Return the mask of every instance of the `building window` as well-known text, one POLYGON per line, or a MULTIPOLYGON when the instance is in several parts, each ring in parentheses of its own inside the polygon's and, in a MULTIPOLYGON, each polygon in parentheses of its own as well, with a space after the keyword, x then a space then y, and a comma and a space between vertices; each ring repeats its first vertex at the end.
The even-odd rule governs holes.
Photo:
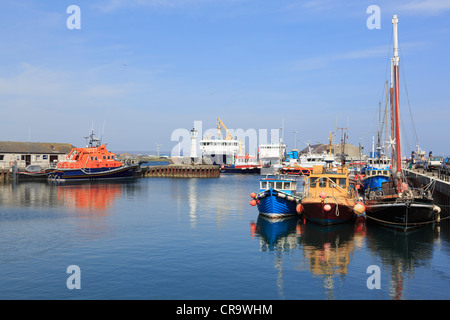
POLYGON ((4 155, 0 155, 0 161, 3 161, 4 159, 4 155))

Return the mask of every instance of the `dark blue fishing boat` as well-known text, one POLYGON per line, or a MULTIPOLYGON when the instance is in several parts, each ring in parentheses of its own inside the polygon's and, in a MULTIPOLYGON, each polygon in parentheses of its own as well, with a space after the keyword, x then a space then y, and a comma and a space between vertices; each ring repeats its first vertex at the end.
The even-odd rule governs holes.
POLYGON ((259 193, 252 193, 250 197, 254 198, 249 202, 253 206, 257 206, 260 214, 272 218, 277 218, 289 216, 298 215, 297 209, 297 205, 301 203, 301 198, 300 194, 297 194, 297 185, 298 181, 296 179, 279 177, 275 178, 269 178, 267 177, 260 180, 260 189, 259 193))
POLYGON ((391 162, 389 158, 382 156, 378 157, 368 158, 368 164, 360 170, 363 177, 361 180, 362 191, 370 190, 375 192, 381 190, 382 184, 389 181, 391 177, 391 162))

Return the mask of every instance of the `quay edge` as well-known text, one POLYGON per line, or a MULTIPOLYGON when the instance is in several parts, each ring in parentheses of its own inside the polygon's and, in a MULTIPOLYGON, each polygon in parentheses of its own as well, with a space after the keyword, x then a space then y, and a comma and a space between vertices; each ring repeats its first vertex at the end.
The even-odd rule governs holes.
POLYGON ((413 185, 417 187, 426 185, 433 181, 435 182, 433 195, 434 197, 434 204, 438 205, 441 209, 441 219, 446 218, 450 216, 450 182, 445 181, 434 176, 420 173, 416 171, 408 169, 403 169, 404 172, 413 185))
POLYGON ((151 166, 146 166, 141 167, 141 172, 142 177, 161 177, 184 178, 216 178, 220 177, 220 166, 216 165, 201 165, 199 164, 187 165, 169 164, 171 165, 151 166))

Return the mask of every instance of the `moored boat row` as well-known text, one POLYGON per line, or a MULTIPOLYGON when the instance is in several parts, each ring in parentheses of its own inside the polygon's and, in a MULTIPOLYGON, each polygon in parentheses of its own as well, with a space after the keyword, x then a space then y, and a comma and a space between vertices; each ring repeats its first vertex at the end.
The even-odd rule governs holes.
MULTIPOLYGON (((399 90, 398 40, 397 29, 398 19, 395 14, 392 20, 393 26, 394 56, 391 60, 391 86, 390 90, 391 100, 391 134, 392 162, 386 155, 381 153, 381 145, 377 147, 378 151, 369 161, 367 165, 359 172, 357 176, 351 177, 344 161, 335 171, 326 166, 315 166, 309 172, 303 183, 303 193, 295 211, 304 216, 307 220, 324 225, 329 225, 348 222, 359 216, 365 216, 370 219, 385 226, 407 230, 440 221, 440 208, 433 203, 432 186, 428 185, 421 188, 412 188, 402 171, 400 123, 399 90)), ((268 209, 277 210, 276 206, 268 209)), ((261 210, 266 208, 257 207, 261 210)))
POLYGON ((260 180, 260 192, 257 194, 251 193, 252 201, 249 203, 254 206, 257 205, 260 214, 270 217, 275 217, 295 215, 302 215, 309 221, 324 225, 332 225, 351 221, 359 216, 364 215, 365 208, 360 198, 355 186, 355 181, 350 178, 350 174, 347 167, 340 167, 336 170, 328 170, 323 166, 314 166, 311 174, 303 179, 303 188, 302 192, 287 189, 297 185, 298 181, 292 178, 265 178, 260 180), (290 191, 291 200, 285 195, 286 191, 290 191), (266 205, 269 203, 273 205, 266 205))

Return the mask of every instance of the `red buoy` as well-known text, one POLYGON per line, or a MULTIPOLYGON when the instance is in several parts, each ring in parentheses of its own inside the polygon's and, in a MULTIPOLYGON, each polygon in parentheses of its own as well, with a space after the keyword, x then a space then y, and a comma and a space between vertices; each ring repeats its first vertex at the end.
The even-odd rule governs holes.
POLYGON ((255 206, 257 203, 255 199, 253 199, 250 201, 250 205, 255 206))

